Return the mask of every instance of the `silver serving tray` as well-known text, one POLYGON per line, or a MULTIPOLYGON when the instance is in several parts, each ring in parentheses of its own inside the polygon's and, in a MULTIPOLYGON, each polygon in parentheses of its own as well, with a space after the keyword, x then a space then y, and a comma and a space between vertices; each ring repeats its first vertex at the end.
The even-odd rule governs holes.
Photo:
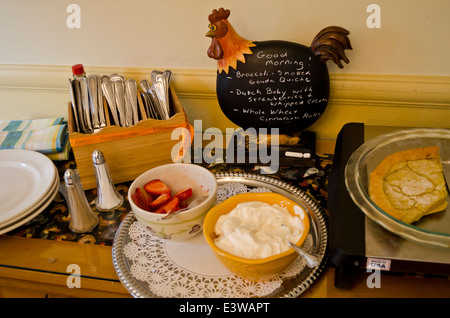
MULTIPOLYGON (((243 173, 216 173, 217 182, 219 186, 231 182, 241 183, 249 187, 262 187, 274 192, 284 195, 304 207, 307 212, 310 219, 310 235, 312 238, 312 247, 311 251, 322 256, 322 261, 320 265, 312 269, 306 266, 294 277, 284 280, 280 288, 274 293, 266 297, 276 297, 289 298, 298 297, 310 287, 317 279, 325 267, 327 262, 326 252, 328 244, 327 221, 327 217, 325 212, 310 195, 297 187, 279 180, 267 176, 243 173)), ((114 240, 112 250, 112 255, 113 263, 116 273, 124 287, 128 290, 133 297, 140 298, 154 298, 159 296, 154 294, 148 289, 144 283, 133 277, 130 271, 131 264, 124 254, 124 248, 131 240, 128 234, 129 227, 136 219, 131 211, 122 222, 117 231, 114 240)))

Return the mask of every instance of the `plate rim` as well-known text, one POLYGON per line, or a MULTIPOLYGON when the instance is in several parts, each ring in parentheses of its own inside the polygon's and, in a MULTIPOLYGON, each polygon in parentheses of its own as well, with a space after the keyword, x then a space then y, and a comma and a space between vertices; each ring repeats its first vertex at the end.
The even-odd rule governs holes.
POLYGON ((6 221, 0 222, 0 229, 1 229, 9 225, 14 223, 18 220, 22 219, 27 215, 31 213, 36 210, 36 206, 38 208, 44 204, 53 194, 55 190, 55 187, 59 186, 60 182, 56 166, 55 167, 55 177, 50 189, 47 192, 42 198, 37 201, 31 206, 20 214, 15 215, 14 217, 6 221))
POLYGON ((8 211, 0 211, 0 223, 5 223, 16 217, 24 214, 30 210, 35 205, 43 199, 54 184, 57 173, 54 163, 45 155, 35 151, 19 149, 4 149, 0 151, 0 161, 2 160, 8 159, 12 161, 17 162, 11 159, 19 159, 24 156, 27 158, 28 162, 34 162, 34 160, 38 160, 44 164, 44 166, 35 165, 34 168, 38 167, 39 174, 45 176, 41 184, 40 182, 38 187, 40 189, 31 202, 28 197, 23 205, 18 205, 21 207, 8 211))
POLYGON ((54 189, 50 192, 50 196, 46 200, 42 202, 40 206, 36 209, 31 210, 27 215, 23 216, 18 220, 12 224, 6 225, 6 227, 1 226, 0 229, 0 235, 10 232, 26 223, 34 218, 44 211, 51 203, 56 196, 59 191, 60 181, 61 180, 57 179, 54 185, 54 189))

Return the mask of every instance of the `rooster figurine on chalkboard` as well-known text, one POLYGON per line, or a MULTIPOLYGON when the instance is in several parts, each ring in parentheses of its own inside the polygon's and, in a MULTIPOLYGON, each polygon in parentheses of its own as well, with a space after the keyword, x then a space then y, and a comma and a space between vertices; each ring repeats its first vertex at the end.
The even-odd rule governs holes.
POLYGON ((349 63, 344 51, 348 49, 352 49, 347 30, 341 27, 333 26, 321 30, 313 40, 310 47, 295 43, 284 41, 250 41, 239 36, 228 20, 231 11, 222 9, 212 11, 208 18, 210 23, 207 36, 212 38, 212 42, 207 52, 209 57, 217 60, 217 95, 220 107, 226 116, 234 123, 244 128, 277 128, 282 132, 299 131, 311 125, 322 115, 328 103, 329 95, 329 76, 326 63, 329 59, 342 68, 342 61, 349 63))

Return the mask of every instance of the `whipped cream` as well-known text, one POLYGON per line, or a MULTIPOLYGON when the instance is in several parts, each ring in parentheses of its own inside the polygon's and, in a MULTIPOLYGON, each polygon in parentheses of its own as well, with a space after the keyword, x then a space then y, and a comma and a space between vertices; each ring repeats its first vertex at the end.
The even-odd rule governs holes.
POLYGON ((252 201, 238 204, 230 213, 220 216, 215 226, 215 232, 218 237, 215 240, 216 245, 221 249, 233 255, 249 259, 257 259, 269 257, 284 252, 290 248, 289 242, 296 243, 300 238, 304 230, 304 225, 300 218, 290 214, 286 207, 282 207, 278 205, 271 205, 264 202, 256 201, 252 201))

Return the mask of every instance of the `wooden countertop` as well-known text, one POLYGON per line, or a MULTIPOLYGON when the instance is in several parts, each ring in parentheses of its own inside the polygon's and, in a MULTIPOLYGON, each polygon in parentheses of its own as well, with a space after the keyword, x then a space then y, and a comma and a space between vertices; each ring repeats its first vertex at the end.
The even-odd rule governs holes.
MULTIPOLYGON (((83 244, 72 242, 16 237, 5 234, 0 236, 0 297, 93 297, 98 298, 115 297, 123 297, 130 298, 131 296, 119 280, 115 272, 112 261, 112 247, 95 244, 83 244), (80 282, 80 288, 68 288, 67 282, 73 272, 70 268, 71 263, 79 266, 80 282)), ((361 272, 352 288, 348 290, 335 288, 334 283, 334 268, 328 267, 301 297, 306 298, 443 298, 450 297, 450 282, 449 278, 402 275, 381 275, 379 288, 369 288, 366 282, 371 273, 361 272)), ((334 151, 334 141, 318 141, 318 152, 334 151)))
MULTIPOLYGON (((115 272, 112 262, 111 247, 62 241, 53 241, 15 237, 4 235, 0 237, 0 265, 0 297, 130 297, 127 290, 121 284, 115 272), (80 288, 67 288, 67 280, 73 272, 67 267, 71 264, 76 264, 80 266, 80 288)), ((348 290, 335 288, 334 283, 334 268, 329 267, 324 272, 301 297, 308 298, 450 298, 450 282, 449 278, 400 275, 381 275, 380 280, 380 288, 369 288, 366 283, 369 273, 361 272, 352 289, 348 290)))

